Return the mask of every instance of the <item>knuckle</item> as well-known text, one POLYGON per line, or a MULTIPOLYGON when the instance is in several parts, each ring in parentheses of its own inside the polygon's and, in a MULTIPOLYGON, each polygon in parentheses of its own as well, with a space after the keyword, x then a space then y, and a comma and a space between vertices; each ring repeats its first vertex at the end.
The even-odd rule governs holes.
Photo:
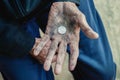
POLYGON ((56 43, 54 44, 52 44, 50 48, 50 50, 53 50, 57 48, 56 43))
POLYGON ((80 23, 85 23, 86 21, 86 17, 83 13, 79 15, 81 16, 77 18, 80 18, 80 21, 79 19, 80 23))

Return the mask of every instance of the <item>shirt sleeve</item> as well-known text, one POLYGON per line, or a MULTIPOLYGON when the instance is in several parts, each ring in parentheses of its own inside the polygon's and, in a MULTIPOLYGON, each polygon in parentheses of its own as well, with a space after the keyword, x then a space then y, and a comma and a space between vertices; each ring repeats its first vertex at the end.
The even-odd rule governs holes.
POLYGON ((29 53, 33 46, 35 42, 35 39, 29 34, 19 27, 19 24, 11 23, 13 22, 6 21, 2 19, 1 18, 0 16, 0 55, 4 55, 12 57, 18 57, 23 56, 29 53))
POLYGON ((63 2, 68 1, 73 2, 77 4, 78 6, 80 4, 80 0, 57 0, 60 1, 65 1, 63 2))

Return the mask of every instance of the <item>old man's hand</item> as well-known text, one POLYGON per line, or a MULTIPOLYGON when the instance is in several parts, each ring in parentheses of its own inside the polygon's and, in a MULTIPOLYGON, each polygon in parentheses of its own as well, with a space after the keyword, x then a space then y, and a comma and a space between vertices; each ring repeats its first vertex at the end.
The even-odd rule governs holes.
POLYGON ((44 64, 44 68, 47 72, 49 70, 54 56, 55 56, 56 51, 58 48, 57 58, 55 66, 55 73, 58 74, 61 72, 66 52, 67 46, 68 44, 70 47, 70 51, 69 68, 70 70, 74 70, 74 69, 76 65, 77 59, 79 54, 79 50, 78 46, 80 37, 79 38, 80 30, 82 30, 87 37, 94 39, 98 38, 98 34, 91 29, 86 20, 85 16, 77 7, 74 3, 70 2, 56 2, 52 4, 49 14, 48 22, 47 27, 44 38, 38 45, 36 50, 34 50, 34 54, 39 55, 39 53, 47 43, 50 39, 51 40, 51 44, 47 55, 44 64))

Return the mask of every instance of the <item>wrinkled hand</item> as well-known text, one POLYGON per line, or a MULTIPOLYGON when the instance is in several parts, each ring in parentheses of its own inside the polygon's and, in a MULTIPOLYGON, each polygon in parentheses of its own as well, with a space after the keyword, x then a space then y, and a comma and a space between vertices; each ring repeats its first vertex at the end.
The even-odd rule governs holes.
MULTIPOLYGON (((36 48, 40 45, 37 44, 39 44, 43 41, 41 40, 44 40, 44 38, 36 38, 35 41, 35 43, 30 53, 30 54, 42 64, 44 64, 45 61, 48 53, 49 48, 50 48, 51 43, 50 39, 47 43, 46 45, 45 43, 45 45, 41 51, 40 51, 38 55, 35 55, 33 52, 38 49, 36 48)), ((52 62, 53 64, 56 60, 56 54, 52 60, 52 62)))
POLYGON ((62 64, 63 64, 66 52, 67 45, 71 46, 70 47, 70 51, 69 68, 70 70, 74 70, 74 69, 76 65, 77 60, 79 52, 78 46, 79 40, 79 34, 81 29, 84 33, 85 33, 87 37, 95 39, 96 38, 98 38, 98 34, 92 30, 89 26, 83 13, 79 11, 77 7, 74 3, 70 2, 55 2, 51 7, 48 20, 47 29, 45 33, 44 39, 38 46, 36 51, 33 52, 37 55, 39 54, 39 53, 47 42, 48 42, 49 39, 51 39, 51 44, 45 61, 44 65, 44 69, 48 71, 50 69, 51 63, 57 49, 58 48, 57 60, 56 62, 55 69, 55 73, 58 74, 61 72, 62 68, 62 64), (65 27, 67 30, 65 34, 60 34, 58 31, 59 26, 65 26, 65 27))

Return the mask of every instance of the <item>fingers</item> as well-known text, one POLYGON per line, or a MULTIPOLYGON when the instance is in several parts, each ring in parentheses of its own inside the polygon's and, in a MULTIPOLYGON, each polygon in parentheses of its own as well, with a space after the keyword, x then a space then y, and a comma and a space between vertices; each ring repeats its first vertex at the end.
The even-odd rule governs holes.
POLYGON ((33 52, 34 56, 38 56, 41 51, 45 45, 50 39, 48 35, 46 35, 42 38, 41 38, 40 42, 34 50, 33 52))
POLYGON ((57 40, 53 40, 53 42, 52 42, 47 56, 44 64, 44 68, 47 72, 49 70, 52 62, 53 56, 54 56, 57 49, 58 45, 59 42, 57 40))
MULTIPOLYGON (((42 50, 37 57, 37 60, 41 63, 43 64, 45 62, 48 52, 49 49, 51 44, 51 41, 48 41, 46 45, 44 46, 42 50)), ((56 62, 56 57, 57 59, 56 55, 55 55, 52 60, 52 63, 56 62)))
POLYGON ((77 63, 77 59, 79 55, 79 51, 78 44, 77 42, 71 42, 70 45, 70 58, 69 67, 70 71, 73 71, 77 63))
POLYGON ((62 66, 65 58, 66 52, 67 44, 63 42, 61 42, 60 46, 59 44, 59 49, 56 63, 55 68, 54 72, 55 70, 55 74, 60 74, 62 70, 62 66))
MULTIPOLYGON (((37 55, 37 59, 41 64, 45 64, 44 63, 46 59, 46 56, 42 55, 38 56, 37 55)), ((56 62, 57 56, 55 55, 52 60, 52 63, 56 62)))
POLYGON ((46 45, 45 43, 45 45, 41 51, 40 54, 42 54, 46 57, 48 53, 49 48, 50 48, 51 43, 50 39, 47 43, 46 45))
POLYGON ((81 29, 85 34, 88 38, 97 39, 99 36, 96 32, 92 30, 92 29, 88 24, 84 14, 80 12, 78 19, 79 17, 79 25, 81 29))
POLYGON ((45 45, 41 51, 38 55, 39 56, 33 56, 36 57, 39 62, 43 64, 45 60, 50 46, 51 42, 50 39, 47 43, 46 45, 45 43, 45 45))

